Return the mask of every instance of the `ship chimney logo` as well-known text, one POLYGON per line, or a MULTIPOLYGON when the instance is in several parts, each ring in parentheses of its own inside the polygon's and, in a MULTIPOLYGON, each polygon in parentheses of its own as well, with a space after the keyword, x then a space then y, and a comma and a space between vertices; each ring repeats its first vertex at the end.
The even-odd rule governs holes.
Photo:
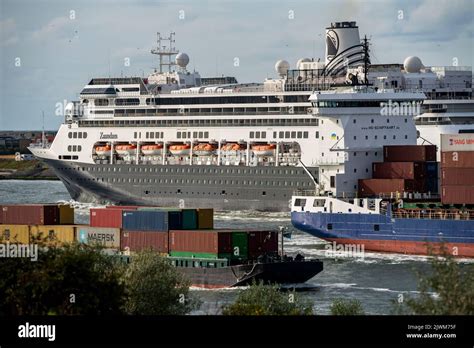
POLYGON ((450 146, 454 145, 454 142, 452 138, 449 139, 450 146))
POLYGON ((327 33, 326 37, 327 53, 327 59, 329 60, 333 58, 336 56, 339 48, 339 38, 337 33, 333 30, 329 30, 327 33))

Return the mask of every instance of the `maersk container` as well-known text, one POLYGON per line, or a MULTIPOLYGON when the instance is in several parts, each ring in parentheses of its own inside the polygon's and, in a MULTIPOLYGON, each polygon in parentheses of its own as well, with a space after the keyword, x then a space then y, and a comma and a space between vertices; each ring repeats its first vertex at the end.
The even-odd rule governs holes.
POLYGON ((64 225, 69 225, 74 224, 74 208, 71 206, 67 204, 60 204, 59 206, 58 204, 59 212, 59 224, 64 225))
POLYGON ((373 163, 373 179, 423 179, 426 175, 426 170, 425 166, 423 162, 382 162, 378 163, 373 163))
POLYGON ((52 245, 59 246, 67 243, 71 243, 75 240, 76 236, 76 225, 30 225, 30 242, 40 241, 48 245, 52 245))
POLYGON ((474 186, 450 185, 452 186, 441 186, 441 200, 443 204, 474 204, 474 186))
POLYGON ((90 226, 95 227, 105 227, 122 228, 122 215, 125 209, 112 209, 94 208, 90 208, 90 226))
POLYGON ((384 157, 384 162, 417 162, 436 161, 437 157, 436 149, 436 145, 388 145, 383 147, 384 157))
POLYGON ((41 225, 54 225, 59 223, 59 209, 58 205, 50 204, 33 204, 31 205, 2 205, 2 223, 7 224, 18 224, 41 225))
POLYGON ((189 230, 193 230, 198 228, 198 217, 197 210, 195 209, 182 209, 182 229, 189 230))
POLYGON ((123 230, 121 233, 120 246, 121 250, 126 251, 140 251, 146 249, 151 249, 157 252, 164 253, 169 253, 168 236, 168 232, 158 231, 133 231, 123 230))
POLYGON ((441 152, 448 152, 455 151, 462 152, 467 151, 474 152, 474 133, 465 133, 461 134, 441 134, 441 152))
POLYGON ((0 243, 8 243, 29 244, 29 225, 0 225, 0 243))
POLYGON ((154 210, 138 210, 134 211, 123 211, 122 216, 122 226, 124 230, 141 231, 168 231, 169 227, 168 222, 168 212, 164 211, 154 210))
POLYGON ((414 192, 416 184, 414 180, 402 179, 359 179, 358 184, 359 189, 358 192, 360 197, 367 197, 378 196, 381 194, 385 194, 385 195, 397 192, 414 192))
POLYGON ((278 253, 278 233, 274 231, 248 231, 248 255, 250 259, 255 259, 264 254, 269 253, 278 253))
POLYGON ((441 173, 441 184, 444 186, 451 185, 455 185, 474 186, 474 168, 442 168, 441 173))
POLYGON ((199 208, 198 210, 197 208, 198 220, 198 229, 213 229, 214 227, 214 212, 212 208, 199 208))
POLYGON ((76 226, 76 237, 78 242, 81 243, 93 245, 99 245, 106 248, 120 248, 120 228, 104 227, 76 226))
POLYGON ((452 151, 448 152, 441 152, 441 168, 474 168, 474 151, 452 151))

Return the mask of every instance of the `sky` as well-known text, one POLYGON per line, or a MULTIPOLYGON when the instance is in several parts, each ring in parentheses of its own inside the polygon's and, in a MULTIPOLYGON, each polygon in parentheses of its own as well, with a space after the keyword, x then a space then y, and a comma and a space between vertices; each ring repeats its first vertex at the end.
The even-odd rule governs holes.
POLYGON ((473 66, 474 0, 371 0, 367 1, 331 0, 303 0, 297 1, 275 0, 201 0, 197 1, 121 0, 0 0, 0 130, 36 130, 42 128, 42 111, 46 130, 56 130, 63 121, 63 117, 55 115, 58 106, 68 101, 79 99, 79 93, 92 77, 125 76, 146 76, 158 65, 157 56, 149 53, 156 44, 156 31, 166 36, 173 30, 176 34, 176 48, 190 56, 189 69, 198 71, 203 77, 220 75, 235 76, 239 82, 261 82, 268 77, 278 77, 273 68, 277 60, 286 59, 293 68, 298 59, 304 57, 325 58, 325 28, 335 21, 357 21, 361 36, 367 34, 371 41, 372 63, 403 63, 404 58, 411 55, 419 56, 425 66, 454 65, 473 66))

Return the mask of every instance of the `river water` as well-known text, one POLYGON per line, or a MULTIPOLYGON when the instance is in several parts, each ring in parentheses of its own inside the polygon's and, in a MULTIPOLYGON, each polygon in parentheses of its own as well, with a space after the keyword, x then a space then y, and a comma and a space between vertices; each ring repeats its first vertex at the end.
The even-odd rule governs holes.
MULTIPOLYGON (((326 253, 325 246, 326 242, 292 228, 289 213, 267 213, 248 211, 239 211, 235 212, 216 212, 215 227, 277 229, 281 226, 287 227, 293 230, 292 238, 285 241, 285 251, 289 254, 301 253, 307 257, 320 258, 324 263, 324 271, 303 285, 297 286, 300 296, 312 300, 316 314, 329 314, 329 308, 334 298, 358 299, 367 314, 391 314, 394 308, 393 302, 401 296, 417 296, 417 278, 414 271, 423 272, 429 270, 428 257, 365 252, 363 256, 334 258, 326 253)), ((0 203, 41 203, 72 202, 76 208, 76 223, 88 223, 88 209, 97 205, 73 202, 62 183, 58 181, 37 181, 3 180, 0 184, 0 203)), ((206 290, 192 289, 193 293, 202 300, 201 308, 194 314, 217 314, 222 306, 232 301, 241 289, 206 290)), ((470 263, 474 261, 463 259, 461 263, 470 263)))

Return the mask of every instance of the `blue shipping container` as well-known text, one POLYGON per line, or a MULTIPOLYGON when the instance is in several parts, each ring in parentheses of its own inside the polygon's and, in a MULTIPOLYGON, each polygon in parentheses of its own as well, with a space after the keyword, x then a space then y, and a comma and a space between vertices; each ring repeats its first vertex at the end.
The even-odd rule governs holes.
POLYGON ((438 178, 438 162, 426 162, 425 167, 426 165, 426 173, 428 178, 438 178))
POLYGON ((164 211, 152 210, 140 210, 135 211, 123 211, 123 217, 122 226, 124 230, 149 231, 168 231, 168 212, 164 211))
POLYGON ((434 178, 428 178, 426 182, 426 191, 429 192, 434 193, 438 193, 438 181, 436 177, 432 177, 434 178))

